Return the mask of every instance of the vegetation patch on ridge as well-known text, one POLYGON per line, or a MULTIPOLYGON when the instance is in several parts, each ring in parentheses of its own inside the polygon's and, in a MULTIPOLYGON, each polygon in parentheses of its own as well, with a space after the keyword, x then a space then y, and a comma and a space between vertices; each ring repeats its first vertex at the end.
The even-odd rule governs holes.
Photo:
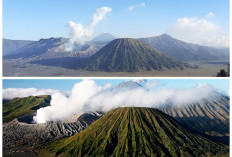
POLYGON ((22 116, 28 115, 33 113, 37 110, 42 107, 45 107, 50 105, 51 96, 47 95, 42 95, 44 96, 32 96, 21 98, 15 98, 8 102, 4 104, 3 105, 3 123, 8 122, 14 119, 14 118, 18 118, 22 116))

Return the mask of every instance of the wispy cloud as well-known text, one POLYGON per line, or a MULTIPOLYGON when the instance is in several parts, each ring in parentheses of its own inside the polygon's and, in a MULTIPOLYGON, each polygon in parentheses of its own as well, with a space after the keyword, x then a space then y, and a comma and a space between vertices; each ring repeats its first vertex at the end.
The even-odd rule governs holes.
POLYGON ((205 16, 205 18, 194 17, 190 17, 178 18, 172 25, 169 29, 167 33, 175 37, 180 39, 198 44, 206 45, 209 46, 228 47, 229 47, 229 35, 225 34, 221 28, 215 23, 211 20, 209 20, 209 18, 214 16, 215 15, 211 12, 205 16))
POLYGON ((206 18, 210 18, 215 16, 216 15, 212 12, 209 12, 206 16, 206 18))
POLYGON ((146 6, 145 2, 143 2, 136 5, 130 6, 126 9, 129 11, 133 11, 133 10, 138 8, 142 8, 146 6))
POLYGON ((44 89, 28 88, 6 88, 8 89, 3 89, 3 99, 12 99, 18 97, 36 96, 43 95, 52 95, 56 93, 60 93, 60 92, 64 94, 65 95, 69 95, 70 93, 70 91, 62 91, 50 89, 44 89))

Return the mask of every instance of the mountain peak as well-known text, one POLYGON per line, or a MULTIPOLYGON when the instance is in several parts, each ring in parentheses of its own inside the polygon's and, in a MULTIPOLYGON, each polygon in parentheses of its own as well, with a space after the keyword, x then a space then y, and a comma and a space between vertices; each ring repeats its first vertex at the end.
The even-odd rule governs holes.
POLYGON ((117 38, 116 37, 109 33, 105 33, 101 34, 97 36, 90 41, 94 42, 108 42, 113 40, 117 38))
POLYGON ((121 39, 116 39, 112 41, 105 46, 87 60, 81 65, 85 70, 96 71, 122 72, 129 72, 148 71, 157 70, 159 71, 167 69, 183 69, 188 66, 169 57, 168 57, 140 40, 131 38, 119 38, 121 39))
POLYGON ((168 57, 140 40, 131 38, 120 38, 112 41, 105 46, 92 56, 84 63, 82 65, 83 69, 93 71, 98 71, 121 72, 129 72, 146 71, 159 70, 157 71, 168 69, 182 69, 188 66, 169 57, 168 57))
POLYGON ((138 83, 134 81, 127 81, 123 82, 119 84, 114 88, 116 89, 130 89, 143 88, 143 86, 138 83))
POLYGON ((108 36, 113 37, 114 37, 112 34, 108 33, 103 33, 98 36, 105 36, 110 37, 108 36))
MULTIPOLYGON (((119 38, 115 39, 111 42, 113 43, 122 44, 120 45, 125 44, 125 46, 139 46, 139 44, 145 45, 143 44, 146 44, 142 41, 134 38, 119 38)), ((148 45, 146 45, 146 46, 152 48, 148 45)))
POLYGON ((89 126, 85 130, 78 134, 68 138, 60 140, 58 140, 43 146, 39 152, 45 153, 40 155, 44 156, 52 154, 59 156, 143 156, 202 156, 208 153, 215 155, 220 155, 228 153, 228 147, 223 144, 214 142, 187 129, 174 119, 157 109, 137 107, 124 107, 112 110, 89 126))
POLYGON ((173 38, 173 37, 165 33, 162 34, 158 37, 167 38, 173 38))

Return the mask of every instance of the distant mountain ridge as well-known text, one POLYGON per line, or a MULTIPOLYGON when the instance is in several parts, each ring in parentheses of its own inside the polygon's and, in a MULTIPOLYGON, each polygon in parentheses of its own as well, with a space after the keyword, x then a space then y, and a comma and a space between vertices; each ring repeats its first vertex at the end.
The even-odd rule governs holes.
POLYGON ((3 38, 2 41, 2 48, 3 46, 2 52, 3 56, 9 55, 12 52, 25 46, 33 43, 34 42, 36 41, 26 40, 15 40, 7 39, 3 38))
POLYGON ((230 98, 227 96, 217 93, 215 93, 215 95, 209 98, 206 98, 200 101, 191 104, 187 104, 178 106, 174 105, 164 106, 160 108, 159 109, 163 111, 165 113, 171 116, 188 127, 198 132, 206 134, 214 137, 221 140, 226 143, 229 143, 229 138, 230 130, 229 132, 230 110, 230 98))
POLYGON ((172 57, 180 61, 203 61, 222 60, 228 60, 229 62, 229 48, 218 48, 206 46, 199 45, 185 42, 174 38, 169 35, 165 34, 161 34, 163 35, 145 38, 141 38, 139 39, 143 41, 154 48, 162 52, 168 56, 172 57))
POLYGON ((7 58, 19 58, 24 57, 22 58, 36 57, 40 55, 41 55, 46 52, 50 49, 56 47, 57 47, 65 43, 68 40, 65 38, 52 38, 54 37, 47 39, 41 39, 38 41, 34 42, 31 44, 25 46, 12 52, 12 53, 7 56, 7 58))
MULTIPOLYGON (((75 51, 67 53, 64 49, 64 45, 68 39, 60 37, 61 38, 55 38, 41 39, 38 41, 31 41, 3 39, 3 55, 7 58, 15 58, 13 59, 24 57, 22 58, 34 57, 38 57, 43 59, 50 58, 75 57, 80 57, 84 56, 88 57, 97 52, 101 48, 111 41, 117 38, 109 33, 104 33, 97 36, 93 39, 85 44, 87 44, 84 49, 79 52, 75 52, 75 51)), ((141 40, 147 44, 168 56, 184 62, 189 61, 206 61, 225 60, 229 60, 229 48, 218 48, 206 46, 199 45, 185 42, 174 38, 167 34, 163 34, 159 36, 150 37, 146 38, 142 38, 138 39, 141 40)))
POLYGON ((125 108, 119 108, 111 110, 105 115, 93 123, 80 133, 71 137, 46 143, 39 148, 38 153, 42 156, 116 156, 201 156, 212 155, 212 156, 228 154, 229 148, 225 145, 218 142, 214 142, 207 138, 193 132, 189 130, 171 117, 156 109, 146 108, 127 107, 125 108))
POLYGON ((99 42, 87 42, 83 45, 79 45, 79 46, 78 50, 68 51, 65 50, 65 45, 68 41, 68 39, 63 37, 55 38, 51 38, 45 39, 41 39, 32 43, 19 48, 13 51, 9 54, 4 57, 4 59, 8 59, 27 58, 36 58, 36 60, 46 59, 63 58, 71 57, 74 58, 83 58, 88 57, 95 53, 96 52, 106 44, 109 42, 107 39, 103 39, 102 42, 100 37, 98 38, 99 42), (108 41, 103 41, 103 40, 107 40, 108 41))

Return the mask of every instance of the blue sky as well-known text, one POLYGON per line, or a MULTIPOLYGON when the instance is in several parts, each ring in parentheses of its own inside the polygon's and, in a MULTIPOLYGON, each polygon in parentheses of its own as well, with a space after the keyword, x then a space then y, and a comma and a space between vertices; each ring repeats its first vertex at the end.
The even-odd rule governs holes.
MULTIPOLYGON (((75 83, 77 83, 81 81, 82 80, 72 79, 4 79, 3 82, 3 89, 10 88, 31 88, 44 89, 65 90, 71 90, 75 83)), ((179 89, 195 87, 200 84, 207 84, 213 86, 217 91, 222 92, 228 94, 229 88, 229 79, 149 79, 146 81, 151 82, 155 82, 156 84, 155 90, 156 89, 162 89, 166 88, 173 89, 179 89)), ((114 86, 122 82, 131 79, 95 79, 98 85, 104 85, 108 83, 112 84, 114 86)))
POLYGON ((3 37, 13 39, 24 39, 37 40, 41 38, 58 37, 68 37, 69 31, 66 25, 69 21, 80 22, 85 26, 89 24, 92 18, 92 14, 99 8, 103 6, 111 7, 113 11, 107 14, 103 21, 100 22, 95 29, 95 35, 98 34, 108 32, 118 37, 145 37, 157 35, 171 31, 168 31, 173 23, 179 18, 189 17, 187 18, 195 17, 200 19, 205 18, 207 14, 211 12, 214 16, 208 20, 220 28, 222 34, 229 35, 229 0, 169 0, 103 0, 99 1, 95 0, 87 0, 83 1, 79 0, 22 0, 18 1, 14 0, 3 0, 3 37), (127 8, 134 5, 134 9, 130 12, 127 8), (143 2, 146 6, 140 6, 143 2))

